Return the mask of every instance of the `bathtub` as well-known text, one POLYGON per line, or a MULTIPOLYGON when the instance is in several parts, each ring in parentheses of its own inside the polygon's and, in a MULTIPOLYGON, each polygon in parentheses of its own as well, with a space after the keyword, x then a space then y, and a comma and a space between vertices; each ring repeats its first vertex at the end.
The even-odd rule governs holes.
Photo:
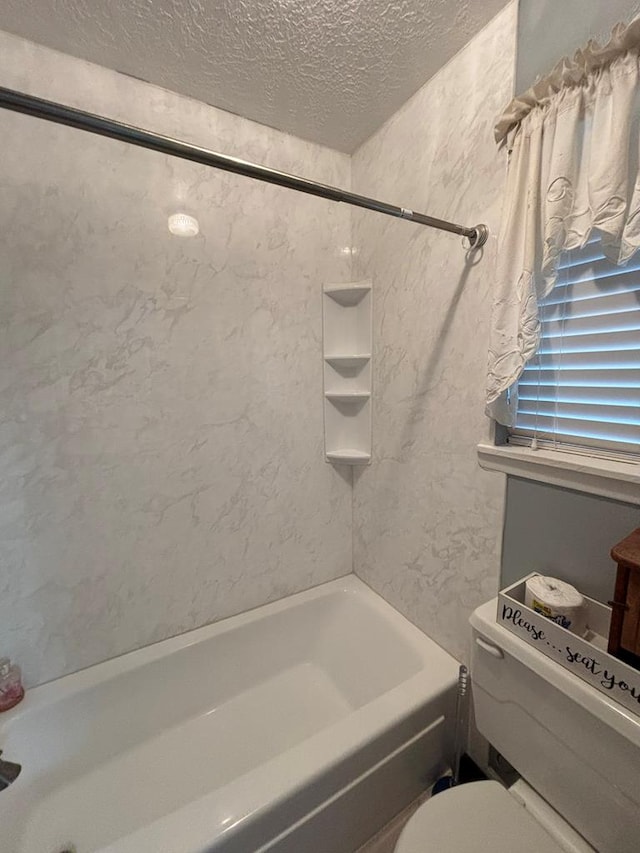
POLYGON ((0 849, 5 853, 59 853, 63 851, 117 853, 350 853, 439 776, 450 762, 457 663, 356 578, 351 576, 112 660, 29 691, 22 705, 0 717, 0 745, 4 759, 23 765, 20 777, 0 794, 0 849))

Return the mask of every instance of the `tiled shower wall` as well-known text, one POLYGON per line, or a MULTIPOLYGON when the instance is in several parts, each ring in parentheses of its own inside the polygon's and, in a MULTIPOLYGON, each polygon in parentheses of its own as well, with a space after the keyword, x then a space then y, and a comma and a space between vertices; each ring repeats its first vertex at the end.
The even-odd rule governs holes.
POLYGON ((483 402, 491 290, 497 230, 500 220, 505 158, 496 152, 492 132, 493 122, 512 94, 517 5, 511 4, 408 102, 353 156, 353 190, 374 195, 468 225, 486 221, 493 235, 480 258, 467 259, 458 237, 358 213, 354 215, 354 244, 358 252, 358 274, 374 278, 374 337, 376 349, 374 400, 374 456, 372 466, 356 474, 354 484, 354 571, 441 645, 460 658, 466 657, 469 612, 496 593, 499 581, 504 476, 483 472, 478 466, 475 447, 487 431, 483 402))
MULTIPOLYGON (((351 475, 325 464, 322 452, 321 284, 350 279, 350 214, 344 207, 30 118, 2 112, 0 302, 0 652, 16 656, 31 685, 350 572, 351 568, 351 475), (199 218, 200 235, 189 240, 168 234, 167 216, 180 209, 199 218)), ((98 67, 0 34, 1 83, 331 184, 349 186, 350 158, 98 67)))
MULTIPOLYGON (((6 112, 0 116, 3 134, 0 282, 3 331, 0 348, 0 649, 21 661, 31 685, 355 570, 366 581, 453 654, 465 657, 468 612, 497 589, 504 478, 478 469, 474 446, 486 433, 482 396, 495 236, 479 258, 467 259, 458 238, 365 212, 350 215, 347 208, 6 112), (355 474, 353 561, 351 472, 325 465, 322 454, 321 284, 351 279, 351 242, 357 251, 357 277, 373 278, 375 319, 374 464, 355 474), (168 234, 166 217, 179 209, 198 216, 201 234, 187 241, 168 234)), ((2 83, 321 181, 354 189, 462 222, 487 222, 495 235, 499 222, 504 163, 492 144, 491 124, 511 92, 516 11, 514 3, 402 108, 352 159, 132 79, 0 34, 2 83)))

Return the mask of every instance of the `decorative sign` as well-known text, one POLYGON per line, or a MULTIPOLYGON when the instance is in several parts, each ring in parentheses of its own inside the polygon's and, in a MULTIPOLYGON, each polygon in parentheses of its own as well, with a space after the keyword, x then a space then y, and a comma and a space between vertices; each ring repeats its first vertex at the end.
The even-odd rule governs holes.
MULTIPOLYGON (((609 696, 636 714, 640 714, 640 672, 576 635, 538 614, 516 600, 524 587, 524 580, 500 593, 498 605, 497 622, 538 650, 601 692, 609 696)), ((590 608, 610 610, 605 606, 588 598, 590 608)))

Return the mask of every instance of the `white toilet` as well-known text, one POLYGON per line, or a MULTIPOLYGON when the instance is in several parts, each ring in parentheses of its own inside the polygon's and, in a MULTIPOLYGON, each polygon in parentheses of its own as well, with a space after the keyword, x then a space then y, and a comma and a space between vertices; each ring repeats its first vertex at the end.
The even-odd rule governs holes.
POLYGON ((406 825, 395 849, 396 853, 580 853, 594 849, 600 853, 640 853, 640 719, 495 623, 496 600, 477 609, 471 618, 472 634, 471 676, 474 713, 477 728, 522 777, 508 789, 494 780, 464 784, 437 795, 420 807, 406 825))

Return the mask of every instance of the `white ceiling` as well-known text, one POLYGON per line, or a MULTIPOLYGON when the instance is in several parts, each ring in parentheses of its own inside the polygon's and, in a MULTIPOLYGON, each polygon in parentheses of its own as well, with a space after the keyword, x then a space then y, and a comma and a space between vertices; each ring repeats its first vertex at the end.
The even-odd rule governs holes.
POLYGON ((0 0, 0 29, 134 76, 307 139, 351 153, 506 4, 507 0, 258 0, 62 0, 0 0))

